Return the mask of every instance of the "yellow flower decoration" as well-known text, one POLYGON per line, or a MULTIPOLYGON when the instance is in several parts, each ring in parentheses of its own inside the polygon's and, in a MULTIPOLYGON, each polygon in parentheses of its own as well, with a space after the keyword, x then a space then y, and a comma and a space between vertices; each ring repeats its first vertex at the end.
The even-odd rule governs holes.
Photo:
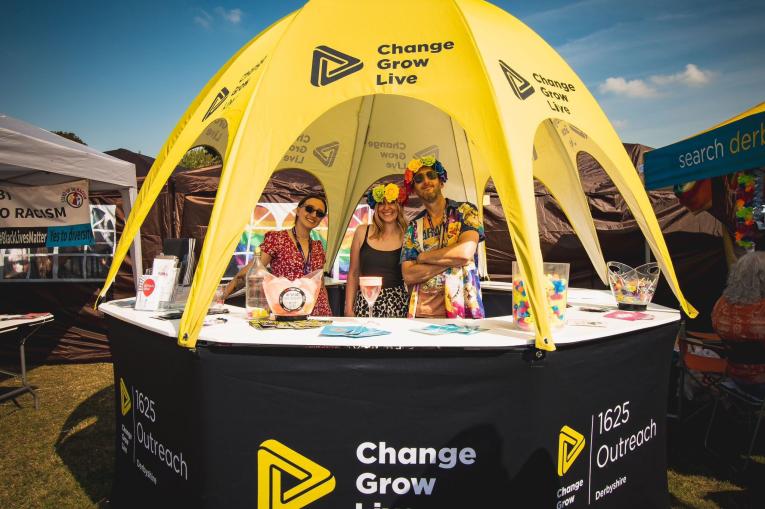
POLYGON ((413 159, 408 163, 407 168, 411 170, 413 172, 415 172, 420 169, 423 165, 423 164, 422 160, 416 158, 414 159, 413 159))
POLYGON ((385 186, 381 185, 377 185, 379 186, 374 187, 372 191, 372 195, 375 201, 379 203, 380 202, 384 199, 386 193, 385 186))
POLYGON ((427 166, 431 167, 435 164, 436 160, 437 159, 433 156, 428 156, 420 159, 422 166, 427 166))
POLYGON ((385 200, 389 202, 393 202, 397 200, 399 195, 399 188, 394 183, 390 183, 385 186, 384 195, 385 200))

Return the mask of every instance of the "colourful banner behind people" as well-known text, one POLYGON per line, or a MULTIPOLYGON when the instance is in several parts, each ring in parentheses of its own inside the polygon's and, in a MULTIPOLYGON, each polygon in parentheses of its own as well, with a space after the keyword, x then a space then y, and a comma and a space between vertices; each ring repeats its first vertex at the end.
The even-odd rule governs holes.
POLYGON ((89 245, 93 243, 90 215, 89 184, 87 180, 78 180, 62 184, 36 187, 24 186, 0 186, 0 248, 56 247, 89 245))

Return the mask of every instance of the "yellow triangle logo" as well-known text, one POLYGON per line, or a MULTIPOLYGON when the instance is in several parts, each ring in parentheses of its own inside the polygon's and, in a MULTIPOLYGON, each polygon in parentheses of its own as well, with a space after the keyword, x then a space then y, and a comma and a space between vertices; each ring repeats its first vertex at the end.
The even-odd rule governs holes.
POLYGON ((562 476, 567 472, 584 448, 585 444, 585 439, 583 435, 566 425, 561 428, 559 439, 558 464, 558 475, 562 476))
POLYGON ((120 380, 121 410, 123 417, 130 411, 132 404, 130 394, 125 384, 124 380, 121 377, 120 380))
POLYGON ((263 442, 260 446, 258 452, 258 509, 300 509, 333 491, 335 487, 335 480, 332 474, 325 468, 279 442, 271 439, 263 442), (297 485, 287 490, 282 489, 282 473, 286 473, 300 481, 297 485))

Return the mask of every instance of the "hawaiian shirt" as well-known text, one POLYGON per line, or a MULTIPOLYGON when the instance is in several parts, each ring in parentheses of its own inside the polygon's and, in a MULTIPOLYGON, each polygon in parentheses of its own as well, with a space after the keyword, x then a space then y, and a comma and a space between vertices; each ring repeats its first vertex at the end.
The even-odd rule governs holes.
MULTIPOLYGON (((409 224, 404 237, 401 255, 401 262, 416 261, 420 253, 456 244, 462 232, 475 231, 479 234, 479 242, 484 240, 484 229, 475 206, 467 202, 458 202, 446 199, 445 220, 437 229, 426 227, 427 211, 423 210, 409 224), (422 236, 418 233, 422 228, 422 236), (445 224, 446 232, 442 230, 445 224)), ((481 318, 485 317, 480 288, 480 281, 478 271, 478 256, 476 251, 473 260, 463 267, 450 267, 426 282, 415 285, 411 293, 408 312, 410 318, 415 316, 419 291, 422 285, 436 287, 443 286, 447 318, 481 318)))

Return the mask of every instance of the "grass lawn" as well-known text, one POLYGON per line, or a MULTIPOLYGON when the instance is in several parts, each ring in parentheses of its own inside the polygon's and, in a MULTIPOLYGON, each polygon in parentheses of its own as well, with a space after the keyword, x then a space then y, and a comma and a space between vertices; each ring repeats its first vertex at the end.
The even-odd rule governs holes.
MULTIPOLYGON (((113 374, 111 364, 85 364, 81 365, 51 365, 36 367, 27 372, 30 382, 38 388, 40 407, 35 412, 31 395, 26 394, 19 397, 18 406, 11 401, 0 403, 0 471, 4 473, 0 479, 0 508, 49 508, 54 509, 104 507, 111 488, 114 457, 113 374)), ((4 379, 0 387, 16 384, 15 380, 4 379)))
MULTIPOLYGON (((114 466, 114 412, 112 369, 111 364, 87 364, 83 365, 53 365, 36 367, 28 372, 31 383, 39 388, 40 409, 35 412, 30 394, 21 396, 17 405, 10 401, 0 403, 0 470, 5 474, 0 477, 0 508, 82 508, 107 507, 114 466)), ((765 508, 765 458, 760 456, 743 472, 737 473, 729 467, 734 461, 729 452, 718 459, 703 448, 703 437, 709 414, 704 412, 682 424, 670 421, 669 444, 669 487, 674 508, 765 508)), ((722 420, 716 434, 720 451, 736 450, 744 436, 741 423, 728 424, 722 420)), ((765 450, 765 429, 755 450, 761 455, 765 450)), ((14 384, 13 380, 0 380, 0 389, 14 384)))

